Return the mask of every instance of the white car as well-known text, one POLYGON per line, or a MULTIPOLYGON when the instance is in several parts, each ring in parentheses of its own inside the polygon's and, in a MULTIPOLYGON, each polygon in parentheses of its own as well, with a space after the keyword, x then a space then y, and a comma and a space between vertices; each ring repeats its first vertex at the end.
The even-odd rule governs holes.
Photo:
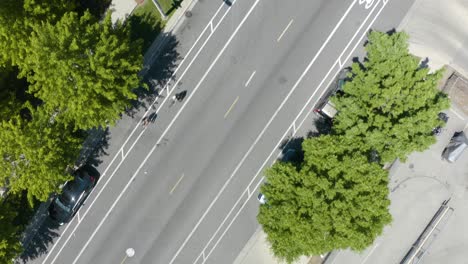
POLYGON ((267 200, 266 199, 265 195, 261 193, 260 192, 257 198, 260 204, 265 204, 267 200))

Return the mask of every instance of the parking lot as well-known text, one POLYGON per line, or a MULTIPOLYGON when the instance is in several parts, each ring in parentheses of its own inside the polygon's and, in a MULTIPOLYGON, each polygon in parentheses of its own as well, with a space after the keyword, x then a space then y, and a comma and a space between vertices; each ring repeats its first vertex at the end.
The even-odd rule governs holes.
POLYGON ((467 224, 468 218, 468 150, 453 164, 441 159, 441 153, 455 132, 464 130, 468 133, 468 116, 462 111, 460 106, 453 104, 452 108, 446 111, 449 117, 448 123, 441 133, 437 138, 437 143, 427 150, 421 153, 412 153, 406 162, 397 161, 390 170, 390 198, 392 203, 390 208, 393 218, 392 224, 386 227, 383 234, 368 248, 359 254, 346 250, 332 253, 325 263, 401 263, 408 251, 414 246, 419 249, 419 253, 410 263, 448 263, 466 263, 468 240, 467 224), (448 201, 447 206, 451 208, 435 225, 428 225, 444 201, 448 201), (419 237, 428 226, 430 230, 430 235, 419 237), (424 241, 423 245, 415 243, 419 238, 419 242, 424 241))

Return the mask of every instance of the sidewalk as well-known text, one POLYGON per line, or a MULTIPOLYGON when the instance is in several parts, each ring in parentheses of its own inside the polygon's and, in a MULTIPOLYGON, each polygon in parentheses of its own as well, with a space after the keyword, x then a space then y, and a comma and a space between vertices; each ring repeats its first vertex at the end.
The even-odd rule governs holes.
MULTIPOLYGON (((180 5, 180 7, 176 9, 167 21, 166 20, 165 26, 159 35, 155 39, 150 47, 146 52, 144 56, 144 65, 142 70, 141 75, 145 75, 150 68, 154 61, 165 44, 167 40, 167 36, 174 34, 183 19, 190 11, 193 7, 197 1, 191 0, 184 0, 180 5)), ((112 0, 110 7, 113 11, 112 16, 112 20, 114 23, 117 19, 124 20, 129 16, 138 5, 135 0, 112 0)), ((143 0, 146 1, 153 1, 151 0, 143 0)))
MULTIPOLYGON (((234 262, 234 264, 281 264, 285 263, 280 261, 274 257, 269 248, 269 246, 266 240, 266 235, 259 226, 257 230, 244 247, 234 262)), ((319 257, 315 257, 310 258, 308 257, 300 257, 302 258, 293 264, 317 264, 322 263, 319 257)))
MULTIPOLYGON (((191 9, 196 2, 193 0, 186 0, 182 2, 180 9, 179 7, 167 22, 165 27, 152 44, 144 56, 144 68, 142 71, 142 75, 144 75, 154 61, 162 47, 165 44, 167 33, 173 32, 178 24, 184 16, 185 12, 191 9)), ((35 236, 41 226, 44 222, 48 215, 47 210, 52 200, 52 196, 49 200, 41 204, 35 214, 30 223, 26 228, 21 237, 21 243, 26 250, 29 246, 31 241, 35 236)), ((76 164, 83 164, 101 142, 105 130, 97 129, 92 129, 84 143, 76 164)), ((112 18, 113 21, 120 19, 124 20, 137 6, 136 0, 113 0, 110 7, 113 11, 112 18)), ((148 2, 153 0, 144 0, 148 2)))
POLYGON ((119 19, 122 21, 125 20, 128 15, 130 15, 137 6, 137 4, 135 0, 112 0, 112 2, 109 8, 113 11, 111 16, 114 23, 119 19))
POLYGON ((468 42, 468 31, 465 26, 468 22, 468 1, 450 1, 428 0, 416 0, 411 8, 397 29, 407 32, 410 36, 409 40, 410 44, 409 48, 411 53, 424 59, 428 57, 429 61, 428 64, 433 69, 438 69, 446 65, 448 65, 464 75, 468 77, 468 53, 465 47, 468 42))

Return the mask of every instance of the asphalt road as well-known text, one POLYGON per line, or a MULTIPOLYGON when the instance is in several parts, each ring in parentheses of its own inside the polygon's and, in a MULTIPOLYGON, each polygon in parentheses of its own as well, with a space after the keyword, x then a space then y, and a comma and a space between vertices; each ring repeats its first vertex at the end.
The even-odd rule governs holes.
POLYGON ((98 185, 73 221, 60 229, 60 235, 48 248, 48 252, 30 262, 39 263, 232 263, 257 226, 255 219, 257 207, 255 201, 263 167, 273 162, 281 151, 278 144, 293 134, 305 119, 305 126, 311 126, 305 118, 339 70, 356 55, 355 48, 360 47, 365 33, 378 22, 384 31, 395 27, 410 5, 409 1, 400 0, 380 1, 322 1, 238 0, 229 8, 221 1, 204 1, 195 6, 191 20, 185 22, 175 37, 179 42, 180 66, 169 88, 172 94, 158 100, 156 121, 145 129, 138 124, 138 115, 132 119, 126 117, 111 131, 107 153, 98 169, 101 173, 98 185), (170 98, 174 91, 188 90, 188 94, 184 101, 172 104, 170 98), (135 256, 127 257, 125 252, 129 247, 135 250, 135 256))

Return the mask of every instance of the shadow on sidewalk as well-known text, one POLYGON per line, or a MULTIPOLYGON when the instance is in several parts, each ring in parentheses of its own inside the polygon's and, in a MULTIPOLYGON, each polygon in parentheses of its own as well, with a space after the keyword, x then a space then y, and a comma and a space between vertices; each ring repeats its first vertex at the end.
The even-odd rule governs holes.
MULTIPOLYGON (((171 84, 175 83, 175 76, 172 77, 178 64, 181 59, 177 50, 178 42, 172 34, 168 34, 160 37, 165 38, 164 48, 159 53, 154 55, 156 57, 155 61, 144 77, 144 82, 147 84, 148 88, 141 87, 136 89, 135 92, 138 96, 137 100, 132 101, 131 105, 125 112, 126 115, 132 117, 143 108, 148 109, 153 101, 159 97, 163 97, 167 95, 165 91, 161 91, 167 83, 171 90, 171 84)), ((181 85, 180 81, 177 86, 181 85)))
MULTIPOLYGON (((102 156, 104 155, 107 156, 110 154, 107 152, 107 150, 109 146, 110 134, 109 128, 99 130, 96 134, 94 138, 95 142, 92 143, 95 143, 88 147, 89 148, 88 152, 85 156, 84 154, 85 160, 82 165, 86 164, 85 166, 91 169, 91 166, 95 167, 99 167, 97 166, 102 163, 101 155, 102 156)), ((86 145, 83 145, 83 149, 85 149, 86 145)))
POLYGON ((173 0, 172 5, 171 3, 171 7, 170 9, 166 11, 166 15, 171 15, 176 10, 181 7, 182 1, 184 0, 173 0))
POLYGON ((142 41, 142 49, 143 55, 150 47, 162 30, 164 25, 153 15, 151 13, 145 12, 141 13, 137 12, 127 18, 125 22, 125 26, 129 26, 130 34, 132 41, 142 41))
MULTIPOLYGON (((45 219, 41 226, 37 230, 36 234, 33 239, 29 243, 29 245, 25 248, 23 252, 17 260, 17 262, 22 263, 26 263, 37 258, 38 257, 47 253, 49 245, 52 245, 55 239, 59 237, 60 235, 58 231, 59 225, 55 223, 51 220, 45 215, 44 217, 45 219)), ((43 214, 47 214, 46 210, 43 214)))
POLYGON ((108 10, 111 4, 112 0, 78 0, 77 3, 77 11, 81 14, 83 14, 85 10, 90 10, 91 14, 98 18, 102 19, 104 17, 106 10, 108 10))

